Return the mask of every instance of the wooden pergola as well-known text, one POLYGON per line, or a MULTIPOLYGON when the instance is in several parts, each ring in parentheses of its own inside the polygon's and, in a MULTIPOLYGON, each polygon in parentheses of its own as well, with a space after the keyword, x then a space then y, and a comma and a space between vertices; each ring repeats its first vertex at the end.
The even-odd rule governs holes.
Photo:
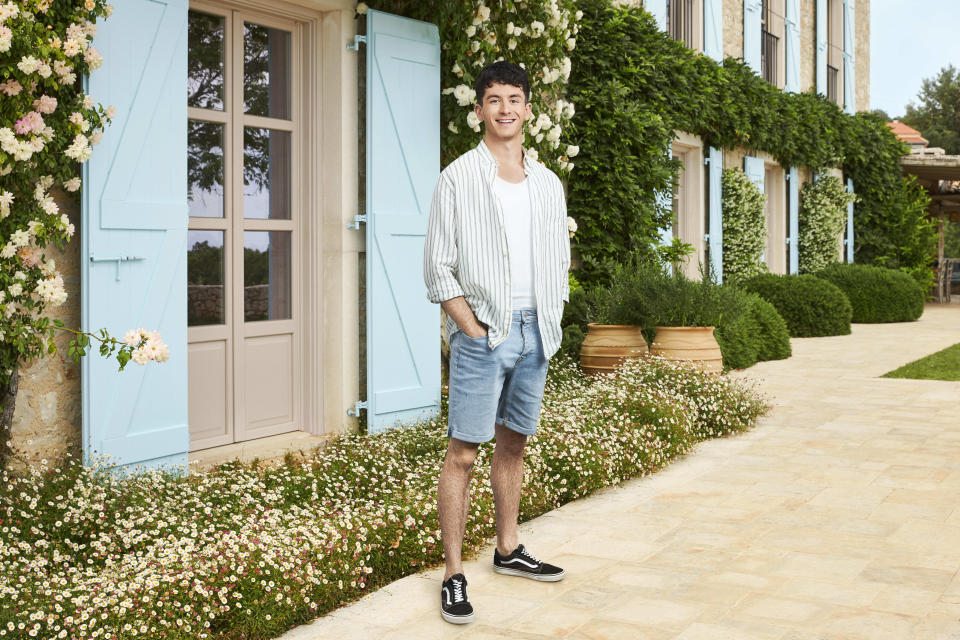
POLYGON ((916 176, 918 183, 925 188, 931 199, 928 216, 937 220, 938 228, 937 271, 936 275, 937 289, 935 297, 938 302, 950 302, 950 280, 952 269, 960 267, 960 256, 944 256, 945 240, 944 228, 949 221, 960 225, 960 155, 948 155, 924 152, 904 156, 901 161, 904 174, 916 176))

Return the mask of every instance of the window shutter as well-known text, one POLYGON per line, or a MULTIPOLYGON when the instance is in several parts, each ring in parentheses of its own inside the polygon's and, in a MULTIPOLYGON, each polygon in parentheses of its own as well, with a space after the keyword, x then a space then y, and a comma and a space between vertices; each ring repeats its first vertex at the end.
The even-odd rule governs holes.
MULTIPOLYGON (((848 203, 847 210, 847 228, 846 232, 847 236, 846 249, 846 263, 854 263, 854 203, 848 203)), ((848 178, 847 183, 847 190, 850 194, 854 192, 853 180, 848 178)))
POLYGON ((643 3, 646 10, 654 17, 659 28, 665 31, 667 30, 667 0, 647 0, 643 3))
POLYGON ((703 0, 704 16, 704 54, 709 57, 718 61, 722 61, 723 57, 723 26, 722 22, 723 14, 723 0, 703 0))
POLYGON ((855 7, 854 0, 844 0, 843 7, 843 34, 844 93, 844 110, 848 113, 852 114, 856 113, 855 53, 855 7))
MULTIPOLYGON (((744 156, 744 171, 759 189, 761 193, 765 193, 765 166, 763 158, 744 156)), ((765 261, 765 250, 761 257, 761 261, 765 261)))
POLYGON ((827 25, 828 18, 827 13, 827 0, 816 0, 816 92, 825 96, 827 95, 827 69, 828 47, 827 36, 828 32, 827 25))
POLYGON ((790 239, 789 250, 789 272, 796 275, 799 271, 799 247, 798 243, 799 235, 799 172, 797 167, 791 167, 788 174, 789 178, 788 204, 789 206, 789 235, 790 239))
POLYGON ((367 327, 367 422, 369 432, 380 431, 392 425, 432 417, 438 413, 440 397, 440 320, 437 307, 428 301, 422 274, 422 259, 430 202, 440 171, 440 44, 437 26, 372 10, 367 13, 366 227, 367 327))
POLYGON ((186 237, 187 233, 187 0, 123 0, 99 29, 95 44, 103 51, 104 65, 88 79, 88 92, 104 104, 116 106, 116 116, 84 170, 82 217, 82 326, 90 331, 105 328, 120 338, 127 329, 142 327, 159 330, 171 351, 169 362, 142 367, 132 363, 119 373, 116 362, 96 355, 88 355, 82 362, 82 421, 84 463, 90 464, 93 455, 108 455, 118 471, 127 472, 134 465, 152 468, 187 465, 189 445, 187 389, 186 237))
POLYGON ((785 33, 786 68, 785 91, 794 92, 800 92, 800 51, 799 28, 799 0, 786 0, 785 33))
POLYGON ((763 158, 748 156, 744 156, 744 171, 747 175, 757 186, 762 194, 765 188, 765 164, 763 158))
POLYGON ((761 33, 762 29, 761 16, 762 0, 744 0, 744 47, 743 56, 744 62, 757 73, 761 73, 761 33))
POLYGON ((722 182, 723 158, 721 150, 712 147, 708 148, 708 171, 709 193, 708 229, 710 254, 710 271, 717 283, 722 283, 723 271, 723 244, 722 221, 722 182))

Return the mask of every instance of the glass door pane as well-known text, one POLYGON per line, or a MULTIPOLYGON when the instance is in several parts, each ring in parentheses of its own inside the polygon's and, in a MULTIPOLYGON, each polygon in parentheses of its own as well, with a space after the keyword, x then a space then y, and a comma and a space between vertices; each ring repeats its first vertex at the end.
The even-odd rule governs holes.
POLYGON ((291 118, 290 98, 291 58, 291 32, 252 23, 244 23, 244 102, 245 112, 249 114, 283 119, 291 118))

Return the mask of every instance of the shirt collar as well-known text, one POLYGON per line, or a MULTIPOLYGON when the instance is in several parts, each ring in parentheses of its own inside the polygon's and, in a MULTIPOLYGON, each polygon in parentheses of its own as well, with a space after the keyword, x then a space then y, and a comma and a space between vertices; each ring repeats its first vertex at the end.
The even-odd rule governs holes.
MULTIPOLYGON (((483 159, 494 166, 498 166, 496 159, 483 140, 482 139, 476 148, 483 159)), ((525 174, 529 175, 534 168, 535 162, 524 147, 521 147, 523 155, 523 163, 525 174)))

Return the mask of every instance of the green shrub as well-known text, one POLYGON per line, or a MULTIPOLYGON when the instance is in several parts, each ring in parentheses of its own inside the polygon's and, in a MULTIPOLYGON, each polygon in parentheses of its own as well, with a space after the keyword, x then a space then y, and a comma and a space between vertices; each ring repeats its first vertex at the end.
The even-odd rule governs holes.
POLYGON ((759 361, 788 358, 791 354, 789 336, 785 323, 773 307, 756 295, 739 288, 725 285, 722 289, 722 318, 714 334, 721 349, 725 369, 741 369, 749 367, 759 361))
POLYGON ((791 337, 807 337, 841 335, 848 335, 851 331, 852 308, 847 296, 835 285, 828 281, 811 275, 785 275, 763 274, 747 281, 744 286, 747 290, 757 294, 762 298, 773 305, 784 321, 791 337))
POLYGON ((923 314, 925 291, 917 281, 909 275, 901 271, 868 265, 854 264, 834 264, 818 272, 817 276, 831 282, 841 289, 852 305, 852 322, 861 323, 904 322, 916 320, 923 314))
POLYGON ((738 282, 757 274, 765 272, 767 268, 762 259, 767 240, 767 228, 765 208, 766 197, 748 176, 739 167, 722 171, 722 201, 723 275, 729 282, 738 282))

